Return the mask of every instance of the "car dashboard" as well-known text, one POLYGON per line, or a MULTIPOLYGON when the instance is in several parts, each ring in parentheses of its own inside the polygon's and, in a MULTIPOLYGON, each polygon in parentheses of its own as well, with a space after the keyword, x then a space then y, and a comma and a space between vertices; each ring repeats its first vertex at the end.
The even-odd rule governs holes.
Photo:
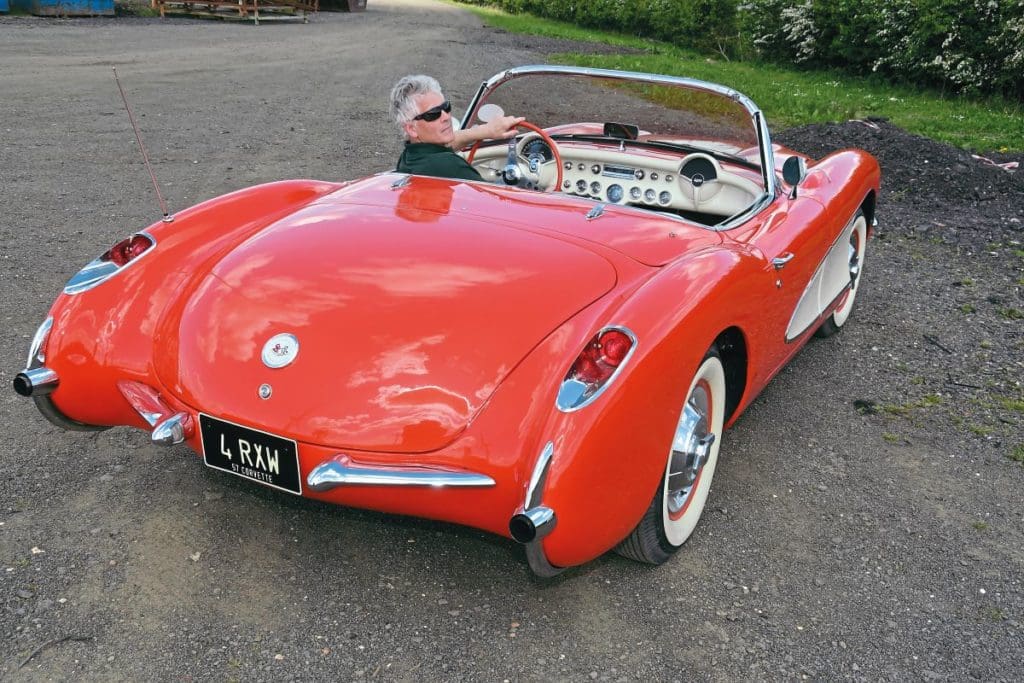
MULTIPOLYGON (((562 179, 558 191, 603 202, 674 213, 711 225, 745 210, 763 194, 759 173, 741 160, 733 161, 710 150, 684 153, 628 145, 624 143, 556 139, 562 170, 562 179)), ((556 156, 547 142, 537 134, 529 134, 513 143, 516 163, 526 170, 518 184, 526 188, 552 191, 557 181, 556 156)), ((472 163, 485 180, 502 183, 504 169, 508 162, 509 144, 500 143, 480 148, 472 163)))

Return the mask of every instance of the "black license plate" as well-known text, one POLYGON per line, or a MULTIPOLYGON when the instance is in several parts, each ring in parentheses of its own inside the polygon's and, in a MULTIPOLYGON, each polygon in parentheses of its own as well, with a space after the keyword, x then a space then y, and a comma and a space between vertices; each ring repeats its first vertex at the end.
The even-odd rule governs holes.
POLYGON ((208 416, 200 413, 200 423, 204 460, 207 466, 220 470, 282 490, 301 495, 301 485, 296 442, 291 440, 208 416))

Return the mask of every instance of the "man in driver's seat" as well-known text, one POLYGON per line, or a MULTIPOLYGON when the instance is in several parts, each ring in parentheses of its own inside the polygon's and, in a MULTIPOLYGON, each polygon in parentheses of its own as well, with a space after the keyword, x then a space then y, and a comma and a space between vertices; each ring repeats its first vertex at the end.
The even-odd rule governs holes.
POLYGON ((469 180, 482 180, 480 174, 455 151, 479 140, 512 138, 516 133, 516 127, 524 118, 503 115, 483 124, 459 131, 453 131, 450 101, 445 98, 436 79, 423 75, 410 75, 402 78, 391 91, 389 113, 402 132, 405 146, 397 165, 396 171, 413 174, 469 180))

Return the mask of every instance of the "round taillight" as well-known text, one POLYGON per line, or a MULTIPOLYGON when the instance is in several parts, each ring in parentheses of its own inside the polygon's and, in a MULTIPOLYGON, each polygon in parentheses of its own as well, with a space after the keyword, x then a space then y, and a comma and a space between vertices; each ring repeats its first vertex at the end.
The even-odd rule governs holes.
POLYGON ((610 330, 602 334, 599 341, 601 346, 603 359, 609 365, 616 367, 622 362, 630 350, 632 343, 628 336, 619 330, 610 330))
POLYGON ((125 265, 145 252, 152 246, 153 242, 147 237, 141 234, 137 234, 119 242, 112 247, 104 254, 100 258, 105 261, 109 261, 120 267, 125 265))
POLYGON ((144 253, 151 245, 150 240, 142 235, 134 235, 129 241, 127 248, 128 261, 144 253))

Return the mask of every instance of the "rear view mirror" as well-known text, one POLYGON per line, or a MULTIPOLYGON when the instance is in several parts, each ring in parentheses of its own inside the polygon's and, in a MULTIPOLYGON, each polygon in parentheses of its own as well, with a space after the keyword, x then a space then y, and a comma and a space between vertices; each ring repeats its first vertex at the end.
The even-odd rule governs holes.
POLYGON ((477 113, 477 116, 480 121, 484 123, 488 123, 491 121, 504 116, 504 111, 499 105, 488 103, 481 106, 477 113))
POLYGON ((797 187, 807 175, 807 168, 805 160, 801 157, 795 156, 791 156, 784 162, 782 171, 783 175, 783 180, 792 187, 790 198, 795 198, 797 195, 797 187))
POLYGON ((612 122, 604 122, 603 132, 604 136, 619 139, 630 140, 634 140, 638 139, 639 133, 639 126, 631 124, 612 122))

